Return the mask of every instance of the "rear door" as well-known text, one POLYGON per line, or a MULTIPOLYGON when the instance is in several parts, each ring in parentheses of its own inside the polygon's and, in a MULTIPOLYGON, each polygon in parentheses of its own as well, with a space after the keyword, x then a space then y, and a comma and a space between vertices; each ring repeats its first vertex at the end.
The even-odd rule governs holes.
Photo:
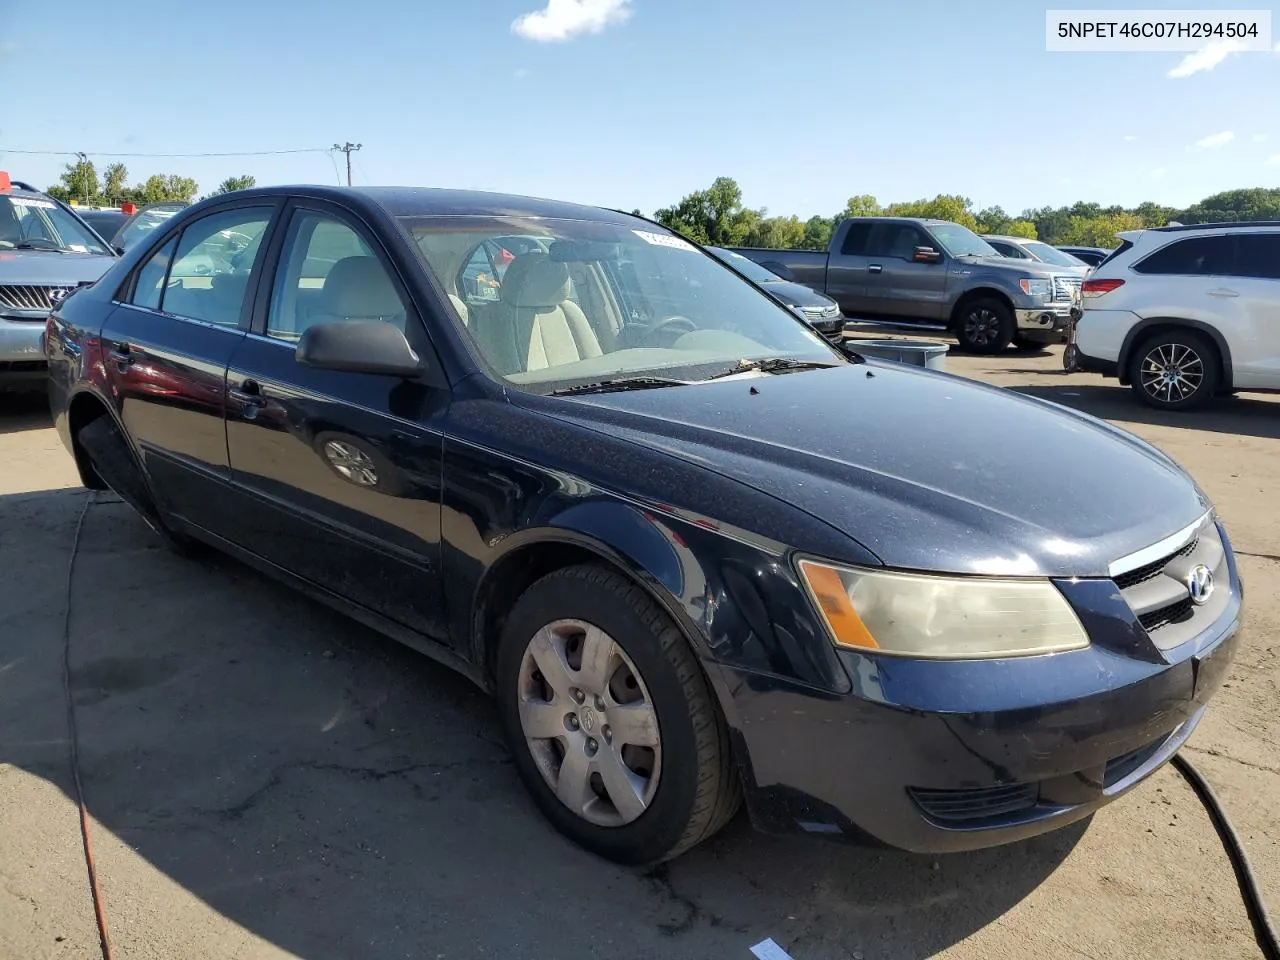
POLYGON ((292 206, 260 289, 251 332, 236 347, 229 366, 227 448, 241 523, 236 537, 242 546, 316 585, 427 635, 444 637, 440 576, 440 491, 443 439, 439 424, 451 397, 420 317, 377 235, 350 213, 321 202, 301 201, 292 206), (430 372, 420 381, 305 367, 294 358, 298 338, 313 323, 374 319, 400 326, 430 372))
POLYGON ((942 247, 916 224, 889 221, 876 224, 868 241, 868 300, 875 313, 909 319, 945 320, 947 316, 946 293, 947 265, 945 260, 935 263, 919 263, 911 260, 917 246, 932 247, 942 253, 942 247))
POLYGON ((845 317, 854 317, 871 311, 868 287, 868 243, 874 224, 870 222, 852 221, 843 236, 838 250, 831 251, 828 257, 825 293, 839 304, 845 317))
POLYGON ((121 419, 134 440, 160 500, 169 511, 215 532, 224 532, 227 523, 225 485, 229 477, 225 429, 225 373, 230 356, 244 338, 249 318, 249 290, 260 266, 264 242, 278 207, 260 198, 227 204, 173 232, 131 275, 117 308, 108 316, 101 332, 107 379, 121 419))
POLYGON ((1233 354, 1233 366, 1237 385, 1280 389, 1280 232, 1270 233, 1247 232, 1235 235, 1235 265, 1229 286, 1236 292, 1244 325, 1239 336, 1240 346, 1233 354))

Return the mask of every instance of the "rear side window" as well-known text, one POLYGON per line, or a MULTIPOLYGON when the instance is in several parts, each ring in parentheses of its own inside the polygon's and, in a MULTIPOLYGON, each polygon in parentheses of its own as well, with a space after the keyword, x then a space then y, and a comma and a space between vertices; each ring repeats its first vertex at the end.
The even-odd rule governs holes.
POLYGON ((873 225, 869 223, 854 223, 850 227, 843 240, 840 251, 841 255, 866 255, 869 239, 873 225))
POLYGON ((1267 279, 1280 279, 1280 233, 1243 233, 1236 236, 1236 258, 1233 272, 1236 276, 1267 279))
POLYGON ((1232 272, 1233 252, 1233 237, 1228 235, 1194 237, 1177 240, 1151 254, 1133 267, 1136 272, 1146 274, 1196 276, 1215 275, 1228 275, 1232 272))

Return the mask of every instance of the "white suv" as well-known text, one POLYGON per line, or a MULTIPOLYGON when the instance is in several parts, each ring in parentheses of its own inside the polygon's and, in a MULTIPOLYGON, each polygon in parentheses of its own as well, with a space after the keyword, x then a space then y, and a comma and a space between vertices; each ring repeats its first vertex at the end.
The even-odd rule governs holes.
POLYGON ((1120 233, 1122 244, 1082 284, 1082 315, 1076 324, 1074 350, 1068 366, 1117 378, 1151 406, 1171 410, 1193 409, 1218 394, 1237 390, 1280 391, 1280 222, 1178 226, 1120 233))

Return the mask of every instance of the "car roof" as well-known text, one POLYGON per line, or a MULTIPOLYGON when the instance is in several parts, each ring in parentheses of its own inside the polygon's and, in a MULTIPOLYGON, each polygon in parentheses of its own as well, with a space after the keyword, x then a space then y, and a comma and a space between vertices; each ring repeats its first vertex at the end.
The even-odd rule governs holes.
POLYGON ((1017 237, 1013 236, 992 234, 982 234, 983 239, 994 239, 1017 244, 1032 242, 1042 242, 1034 238, 1017 237))
POLYGON ((329 200, 340 203, 363 202, 376 204, 396 216, 526 217, 540 219, 574 219, 634 225, 638 218, 605 208, 517 195, 481 191, 439 188, 392 186, 366 187, 340 187, 321 185, 280 185, 237 191, 236 196, 299 196, 329 200))
POLYGON ((1231 230, 1252 228, 1275 229, 1280 227, 1280 221, 1224 221, 1185 225, 1181 224, 1154 228, 1150 228, 1151 232, 1168 233, 1231 229, 1231 230))

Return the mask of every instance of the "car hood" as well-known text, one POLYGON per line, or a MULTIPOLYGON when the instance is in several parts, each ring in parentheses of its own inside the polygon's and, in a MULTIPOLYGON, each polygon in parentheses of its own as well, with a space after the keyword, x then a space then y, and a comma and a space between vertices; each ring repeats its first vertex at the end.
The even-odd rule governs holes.
POLYGON ((1057 405, 954 376, 901 365, 872 361, 822 370, 714 381, 691 386, 557 398, 550 415, 687 460, 778 498, 834 526, 894 568, 995 575, 1106 576, 1109 564, 1187 527, 1211 507, 1198 487, 1173 461, 1143 441, 1104 422, 1057 405))
POLYGON ((802 284, 783 280, 766 282, 762 284, 763 288, 790 306, 809 307, 826 307, 835 305, 835 301, 802 284))
POLYGON ((1049 277, 1055 275, 1066 275, 1075 272, 1075 268, 1059 267, 1039 261, 1016 259, 996 255, 988 257, 971 257, 957 258, 955 263, 976 270, 990 270, 1007 273, 1012 276, 1049 277))
POLYGON ((101 255, 68 253, 52 251, 18 250, 0 250, 0 284, 62 284, 73 286, 83 281, 95 281, 117 261, 114 257, 101 255))

